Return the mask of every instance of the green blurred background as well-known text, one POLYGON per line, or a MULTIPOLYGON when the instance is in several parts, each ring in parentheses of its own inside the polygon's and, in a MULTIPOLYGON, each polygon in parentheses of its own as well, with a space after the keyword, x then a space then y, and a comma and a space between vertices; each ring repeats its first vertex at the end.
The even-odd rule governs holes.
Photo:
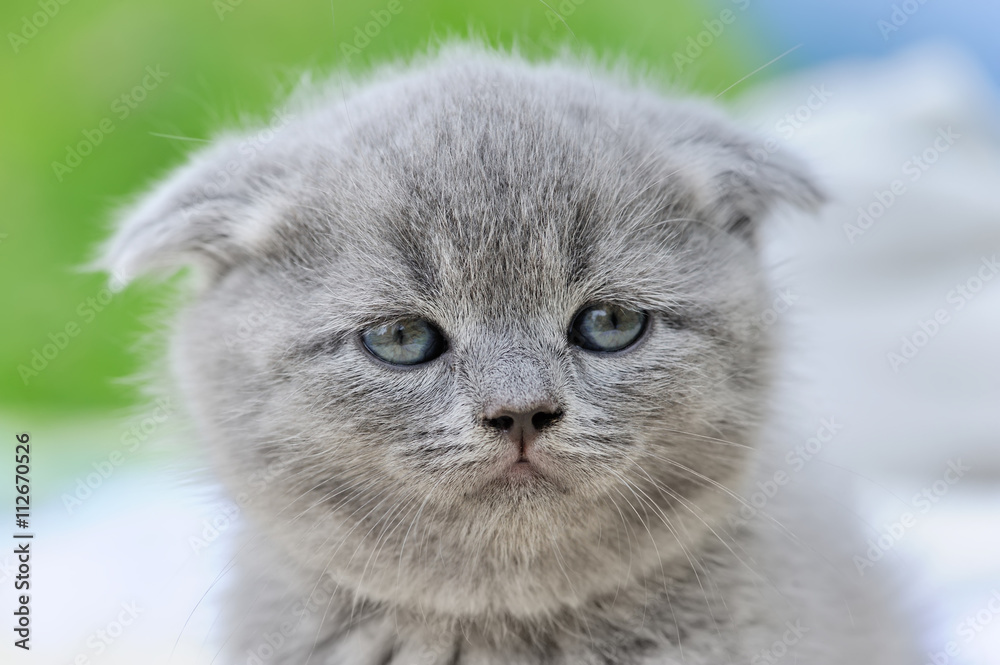
MULTIPOLYGON (((0 420, 6 429, 44 431, 56 464, 67 469, 117 445, 121 426, 101 425, 142 401, 136 388, 124 380, 140 368, 140 356, 132 351, 165 287, 138 283, 107 301, 104 276, 79 271, 106 233, 113 211, 179 162, 203 140, 246 116, 266 118, 282 91, 305 70, 324 72, 343 66, 353 69, 422 50, 442 37, 475 35, 497 45, 517 44, 529 54, 546 55, 565 43, 612 55, 625 55, 707 94, 719 93, 789 47, 776 43, 765 49, 754 43, 751 25, 737 21, 678 77, 672 54, 719 12, 719 6, 649 0, 627 4, 602 0, 566 0, 547 4, 534 0, 474 4, 448 0, 397 0, 399 10, 349 63, 342 50, 374 16, 385 20, 388 0, 288 2, 237 0, 6 0, 0 7, 5 42, 0 48, 0 189, 5 213, 0 223, 0 306, 0 420), (81 141, 93 145, 90 154, 74 157, 70 153, 81 141)), ((774 75, 784 66, 781 62, 753 79, 774 75)))

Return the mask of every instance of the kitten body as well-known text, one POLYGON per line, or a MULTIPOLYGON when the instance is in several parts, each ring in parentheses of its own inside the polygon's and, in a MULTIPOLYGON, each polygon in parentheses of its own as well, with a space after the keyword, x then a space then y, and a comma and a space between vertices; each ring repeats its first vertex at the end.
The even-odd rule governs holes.
POLYGON ((799 164, 780 153, 761 163, 751 158, 755 142, 704 103, 668 99, 627 79, 568 62, 530 64, 518 58, 461 46, 410 67, 387 69, 359 85, 308 92, 263 133, 222 137, 130 210, 106 249, 105 266, 123 277, 195 263, 200 285, 173 328, 170 351, 174 380, 221 481, 246 510, 225 634, 233 663, 690 663, 902 663, 906 650, 875 585, 858 577, 843 553, 847 533, 790 487, 767 506, 767 518, 734 521, 754 483, 754 457, 775 444, 769 428, 773 360, 768 337, 755 324, 768 298, 755 240, 761 219, 779 202, 810 208, 822 198, 799 164), (358 338, 366 328, 410 317, 432 321, 448 342, 443 355, 417 366, 393 366, 372 356, 358 338), (578 312, 597 302, 647 313, 649 323, 638 341, 622 351, 598 354, 573 345, 567 334, 578 312), (514 473, 517 446, 488 422, 497 409, 529 411, 543 403, 559 416, 532 443, 530 471, 514 473))

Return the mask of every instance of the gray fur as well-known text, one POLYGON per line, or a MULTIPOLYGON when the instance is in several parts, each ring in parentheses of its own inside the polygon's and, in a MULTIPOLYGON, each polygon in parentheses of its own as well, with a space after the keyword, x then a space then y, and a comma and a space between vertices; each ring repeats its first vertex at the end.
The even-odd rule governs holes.
POLYGON ((761 220, 776 204, 815 207, 822 197, 798 163, 779 153, 763 165, 750 162, 755 141, 703 102, 665 98, 651 87, 570 59, 538 64, 465 45, 405 66, 388 67, 357 84, 307 88, 266 133, 226 136, 178 170, 129 213, 105 250, 104 266, 121 277, 195 264, 200 284, 173 328, 170 353, 175 381, 221 480, 247 511, 226 633, 231 663, 253 662, 262 644, 279 644, 267 663, 462 663, 767 663, 760 655, 799 622, 805 629, 778 659, 788 663, 902 664, 899 630, 832 545, 851 538, 828 518, 769 505, 774 521, 729 522, 751 481, 755 449, 765 447, 772 379, 769 340, 752 324, 767 304, 754 235, 761 220), (490 408, 526 406, 541 401, 557 403, 565 415, 539 435, 536 450, 544 479, 520 484, 503 479, 510 444, 482 422, 490 408), (449 351, 426 365, 402 369, 376 362, 357 343, 361 329, 414 314, 434 321, 449 339, 449 351), (597 356, 569 345, 566 331, 579 308, 604 300, 651 312, 653 324, 640 344, 616 355, 597 356), (808 540, 817 519, 835 535, 827 542, 808 540))

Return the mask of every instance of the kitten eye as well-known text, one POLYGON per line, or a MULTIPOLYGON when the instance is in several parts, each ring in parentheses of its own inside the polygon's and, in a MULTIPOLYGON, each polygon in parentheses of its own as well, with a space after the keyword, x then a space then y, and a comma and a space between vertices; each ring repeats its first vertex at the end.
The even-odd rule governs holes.
POLYGON ((588 351, 605 352, 619 351, 631 345, 641 336, 647 325, 647 315, 642 312, 626 309, 610 304, 598 304, 583 309, 576 316, 570 328, 570 342, 588 351))
POLYGON ((413 365, 427 362, 439 356, 446 348, 444 338, 432 324, 422 319, 407 319, 391 323, 377 326, 363 332, 361 336, 362 343, 371 354, 388 363, 400 365, 413 365))

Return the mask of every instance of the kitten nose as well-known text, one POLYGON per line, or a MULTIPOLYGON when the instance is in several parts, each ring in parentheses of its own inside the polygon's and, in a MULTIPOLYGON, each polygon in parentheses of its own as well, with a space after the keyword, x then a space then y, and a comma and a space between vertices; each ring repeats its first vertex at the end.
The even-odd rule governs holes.
POLYGON ((503 433, 516 445, 520 446, 523 454, 526 447, 533 443, 541 431, 560 419, 563 414, 555 405, 546 402, 534 405, 526 410, 516 410, 501 407, 488 412, 484 420, 486 425, 503 433))

